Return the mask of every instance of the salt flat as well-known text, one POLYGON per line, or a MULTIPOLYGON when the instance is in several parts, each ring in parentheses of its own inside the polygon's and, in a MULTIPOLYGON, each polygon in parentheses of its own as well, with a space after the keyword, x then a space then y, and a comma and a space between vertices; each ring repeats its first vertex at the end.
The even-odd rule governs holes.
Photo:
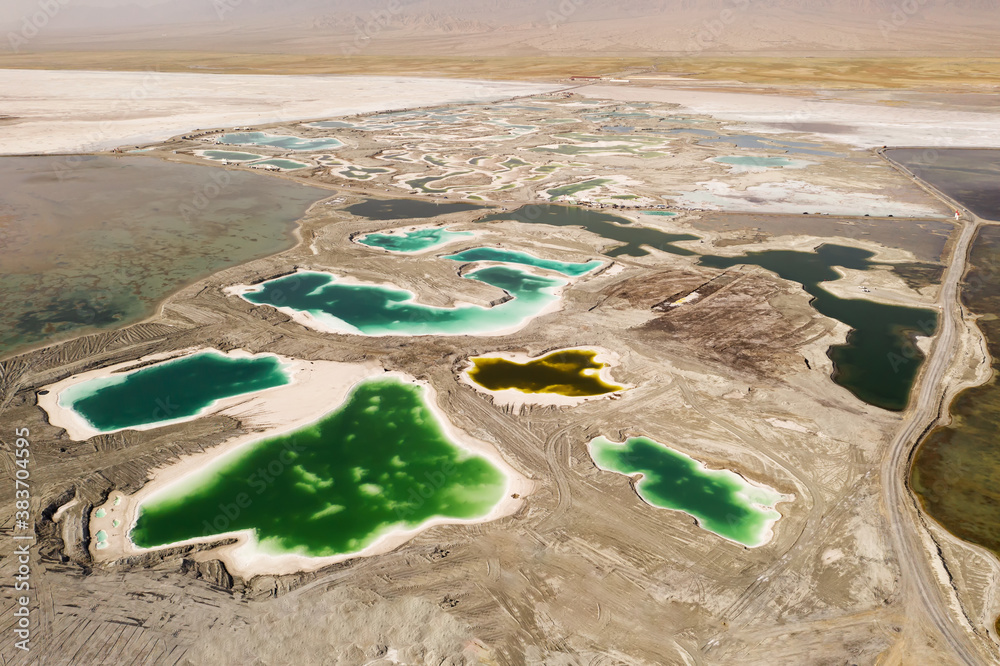
POLYGON ((0 155, 83 152, 154 141, 199 128, 268 123, 463 102, 485 102, 560 89, 558 84, 425 78, 359 76, 302 76, 200 74, 193 73, 0 70, 0 155))
POLYGON ((863 103, 816 97, 724 92, 707 90, 595 85, 580 88, 577 93, 591 98, 680 104, 686 110, 693 113, 710 115, 718 119, 749 123, 741 129, 761 132, 798 131, 829 141, 865 148, 887 145, 908 146, 986 147, 1000 146, 1000 113, 890 105, 875 102, 863 103))

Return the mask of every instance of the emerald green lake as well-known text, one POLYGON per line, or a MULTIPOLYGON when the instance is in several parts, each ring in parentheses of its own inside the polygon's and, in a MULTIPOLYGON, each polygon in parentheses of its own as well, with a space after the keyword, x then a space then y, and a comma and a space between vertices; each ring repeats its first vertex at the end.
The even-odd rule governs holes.
POLYGON ((246 357, 231 357, 213 349, 176 359, 157 363, 137 370, 82 382, 68 387, 60 393, 58 402, 61 407, 72 409, 96 429, 102 432, 158 423, 165 423, 198 415, 223 398, 246 394, 290 383, 291 378, 280 360, 274 356, 246 357))
POLYGON ((813 252, 775 250, 749 253, 737 257, 702 256, 699 264, 715 268, 729 268, 741 264, 756 265, 773 272, 784 279, 797 282, 812 296, 811 305, 820 313, 844 323, 851 328, 845 344, 833 346, 827 351, 835 366, 833 380, 867 403, 892 411, 902 411, 908 403, 909 395, 924 356, 914 342, 915 336, 931 336, 937 328, 937 311, 930 309, 890 305, 863 299, 842 299, 821 288, 819 283, 840 279, 840 275, 833 266, 866 271, 872 267, 873 252, 846 246, 823 244, 813 252))
POLYGON ((136 545, 147 548, 241 530, 252 530, 264 551, 322 557, 361 551, 392 529, 411 530, 434 518, 470 520, 486 516, 502 497, 508 484, 505 474, 485 458, 470 453, 450 441, 428 404, 424 388, 390 378, 360 382, 343 405, 313 424, 281 436, 264 439, 206 466, 181 488, 165 490, 144 502, 130 538, 136 545))
POLYGON ((558 290, 567 284, 567 280, 535 274, 514 266, 493 266, 464 273, 463 278, 479 281, 504 290, 511 298, 491 307, 465 305, 448 308, 420 304, 413 293, 397 288, 363 284, 345 284, 329 273, 305 271, 263 282, 241 295, 253 304, 270 305, 287 311, 308 313, 322 328, 338 332, 368 335, 459 335, 499 333, 533 318, 558 299, 558 290))
POLYGON ((457 240, 474 236, 474 232, 454 232, 442 227, 435 227, 402 232, 382 232, 367 234, 359 237, 355 240, 361 244, 402 253, 414 253, 440 247, 457 240))
POLYGON ((578 277, 592 271, 601 266, 603 262, 596 260, 580 263, 558 261, 542 259, 525 252, 507 250, 489 247, 471 249, 443 257, 454 261, 465 262, 490 261, 524 265, 554 271, 570 277, 578 277))
POLYGON ((672 234, 656 229, 635 225, 628 218, 575 206, 566 206, 554 204, 526 205, 513 211, 491 214, 477 220, 477 222, 510 221, 533 224, 544 224, 554 226, 576 226, 603 237, 623 244, 602 253, 608 256, 644 256, 650 254, 643 246, 653 247, 664 252, 685 256, 696 255, 692 251, 672 245, 675 241, 698 240, 698 236, 687 234, 672 234))
POLYGON ((636 483, 636 493, 651 506, 682 511, 694 517, 701 528, 750 547, 762 545, 771 539, 771 526, 782 516, 773 506, 787 498, 772 489, 755 485, 730 470, 709 470, 701 463, 686 455, 646 437, 633 437, 620 444, 599 436, 589 443, 590 454, 599 468, 626 475, 643 474, 641 480, 636 483))

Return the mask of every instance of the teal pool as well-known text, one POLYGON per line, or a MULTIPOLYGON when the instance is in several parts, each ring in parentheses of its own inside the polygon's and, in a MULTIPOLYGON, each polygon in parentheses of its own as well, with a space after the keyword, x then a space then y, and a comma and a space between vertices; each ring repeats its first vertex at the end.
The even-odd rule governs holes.
POLYGON ((643 474, 635 486, 636 493, 650 506, 681 511, 694 517, 702 528, 748 547, 762 546, 772 538, 772 526, 782 515, 773 507, 789 498, 772 489, 751 483, 730 470, 711 470, 697 460, 646 437, 633 437, 620 444, 599 436, 590 442, 588 450, 599 468, 625 475, 643 474))
POLYGON ((462 277, 490 285, 506 292, 509 298, 493 306, 465 305, 442 307, 420 304, 412 292, 390 286, 350 283, 324 272, 303 271, 236 290, 241 297, 256 305, 269 305, 298 318, 300 322, 326 331, 374 336, 403 335, 494 335, 520 328, 558 302, 560 289, 568 284, 567 280, 539 275, 514 266, 492 266, 465 273, 462 277))
POLYGON ((269 165, 274 166, 282 170, 294 170, 304 168, 309 166, 308 164, 286 159, 278 158, 274 158, 253 162, 250 166, 254 167, 260 165, 269 165))
POLYGON ((217 150, 205 150, 200 153, 205 158, 217 161, 235 161, 233 162, 258 160, 265 156, 262 155, 244 152, 217 150))
POLYGON ((457 240, 474 236, 474 232, 458 232, 450 231, 443 227, 434 227, 401 232, 380 232, 363 235, 354 240, 361 244, 401 253, 414 253, 424 251, 443 246, 457 240))
POLYGON ((334 149, 344 144, 335 138, 327 137, 309 139, 292 136, 286 136, 270 135, 263 132, 237 132, 223 134, 219 139, 219 143, 234 145, 259 145, 295 151, 318 151, 334 149))
POLYGON ((798 160, 785 157, 745 156, 723 156, 710 159, 716 163, 729 165, 735 167, 737 171, 761 170, 771 168, 788 168, 797 169, 804 168, 813 163, 803 160, 798 160))
POLYGON ((207 350, 176 359, 156 363, 139 369, 81 382, 67 387, 59 393, 57 405, 73 411, 99 432, 111 432, 128 428, 165 424, 199 415, 222 399, 256 392, 290 383, 291 375, 286 365, 276 356, 231 356, 215 350, 207 350))
POLYGON ((471 249, 443 257, 454 261, 467 262, 488 261, 523 265, 558 272, 569 277, 578 277, 590 272, 601 266, 603 262, 596 260, 580 263, 558 261, 542 259, 525 252, 507 250, 496 248, 483 247, 471 249))

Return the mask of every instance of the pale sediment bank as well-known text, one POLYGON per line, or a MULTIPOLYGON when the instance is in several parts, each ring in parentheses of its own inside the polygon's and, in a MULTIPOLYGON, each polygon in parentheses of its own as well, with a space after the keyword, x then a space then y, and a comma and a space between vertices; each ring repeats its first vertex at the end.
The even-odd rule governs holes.
POLYGON ((316 361, 325 364, 307 381, 300 381, 283 391, 272 391, 230 411, 230 415, 240 420, 249 432, 204 452, 184 457, 178 462, 152 472, 151 478, 141 490, 129 496, 114 491, 105 504, 96 508, 90 522, 93 558, 100 563, 109 563, 122 558, 181 545, 215 542, 225 538, 235 538, 237 543, 210 550, 210 557, 222 559, 230 571, 238 575, 281 574, 313 570, 344 560, 391 551, 420 532, 436 525, 456 525, 488 522, 515 513, 532 490, 533 483, 507 463, 493 446, 468 435, 452 425, 438 405, 434 391, 428 384, 401 373, 389 373, 376 364, 351 364, 316 361), (288 433, 309 425, 343 405, 356 385, 374 377, 394 378, 423 388, 426 403, 445 435, 455 446, 485 458, 507 479, 502 498, 487 515, 473 519, 433 518, 411 529, 393 529, 385 531, 370 545, 359 551, 322 557, 270 550, 258 542, 252 530, 225 532, 150 548, 140 548, 131 541, 128 534, 137 522, 141 505, 160 495, 197 482, 212 475, 223 464, 259 441, 288 433), (96 534, 103 529, 106 534, 105 547, 96 549, 96 534), (96 511, 102 509, 105 516, 96 519, 96 511))
POLYGON ((0 70, 0 105, 16 122, 4 126, 3 155, 85 152, 166 140, 173 136, 201 128, 220 128, 332 117, 371 112, 454 103, 485 102, 558 90, 566 86, 557 84, 382 76, 236 75, 226 74, 52 70, 0 70), (129 112, 121 112, 123 99, 129 112))
POLYGON ((782 125, 792 119, 807 119, 811 125, 847 125, 846 132, 811 131, 803 132, 833 143, 842 143, 861 148, 868 148, 886 145, 920 145, 954 147, 1000 146, 1000 114, 947 109, 908 108, 881 104, 823 100, 781 95, 651 87, 594 85, 579 88, 575 92, 589 98, 629 101, 643 101, 678 104, 687 112, 747 123, 740 128, 769 133, 789 132, 782 125))
POLYGON ((567 396, 554 393, 529 392, 517 389, 491 390, 473 380, 469 372, 476 366, 470 357, 459 375, 460 383, 470 386, 478 392, 491 396, 495 405, 510 406, 516 410, 525 405, 556 406, 574 406, 588 401, 618 399, 624 391, 634 387, 630 385, 621 383, 611 377, 611 369, 621 364, 619 355, 609 350, 598 347, 574 347, 570 348, 552 350, 536 356, 518 352, 493 352, 479 355, 473 358, 498 358, 522 364, 537 360, 554 353, 577 351, 596 351, 593 361, 604 364, 597 376, 604 383, 621 386, 620 390, 595 395, 581 396, 567 396))

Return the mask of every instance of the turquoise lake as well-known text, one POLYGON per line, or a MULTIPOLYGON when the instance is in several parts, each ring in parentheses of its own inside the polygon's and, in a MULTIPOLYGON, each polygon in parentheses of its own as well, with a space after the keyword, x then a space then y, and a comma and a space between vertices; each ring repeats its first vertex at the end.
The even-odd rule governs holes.
POLYGON ((443 246, 457 240, 474 236, 474 232, 454 232, 441 227, 420 229, 400 233, 392 232, 382 232, 367 234, 356 238, 357 242, 365 245, 403 253, 414 253, 424 251, 443 246))
POLYGON ((570 277, 578 277, 590 272, 601 266, 603 262, 596 260, 580 263, 558 261, 542 259, 525 252, 507 250, 496 248, 483 247, 468 250, 443 257, 454 261, 465 262, 490 261, 524 265, 554 271, 570 277))
POLYGON ((219 143, 234 145, 258 145, 297 151, 327 150, 343 146, 342 142, 334 138, 326 137, 311 139, 289 136, 270 135, 263 132, 237 132, 223 134, 219 139, 219 143))
POLYGON ((177 420, 197 415, 221 399, 255 392, 289 383, 291 378, 280 360, 273 356, 233 358, 213 349, 172 360, 153 364, 137 370, 82 382, 68 387, 59 394, 59 406, 74 410, 96 429, 102 432, 177 420))
POLYGON ((538 275, 514 266, 493 266, 468 272, 462 277, 491 285, 506 292, 510 298, 491 307, 464 305, 448 308, 420 304, 411 292, 391 287, 363 284, 345 284, 329 273, 305 271, 263 282, 241 296, 248 301, 258 305, 268 305, 310 314, 319 323, 340 332, 375 336, 384 335, 462 335, 499 333, 536 316, 559 299, 558 290, 568 284, 564 279, 538 275))

